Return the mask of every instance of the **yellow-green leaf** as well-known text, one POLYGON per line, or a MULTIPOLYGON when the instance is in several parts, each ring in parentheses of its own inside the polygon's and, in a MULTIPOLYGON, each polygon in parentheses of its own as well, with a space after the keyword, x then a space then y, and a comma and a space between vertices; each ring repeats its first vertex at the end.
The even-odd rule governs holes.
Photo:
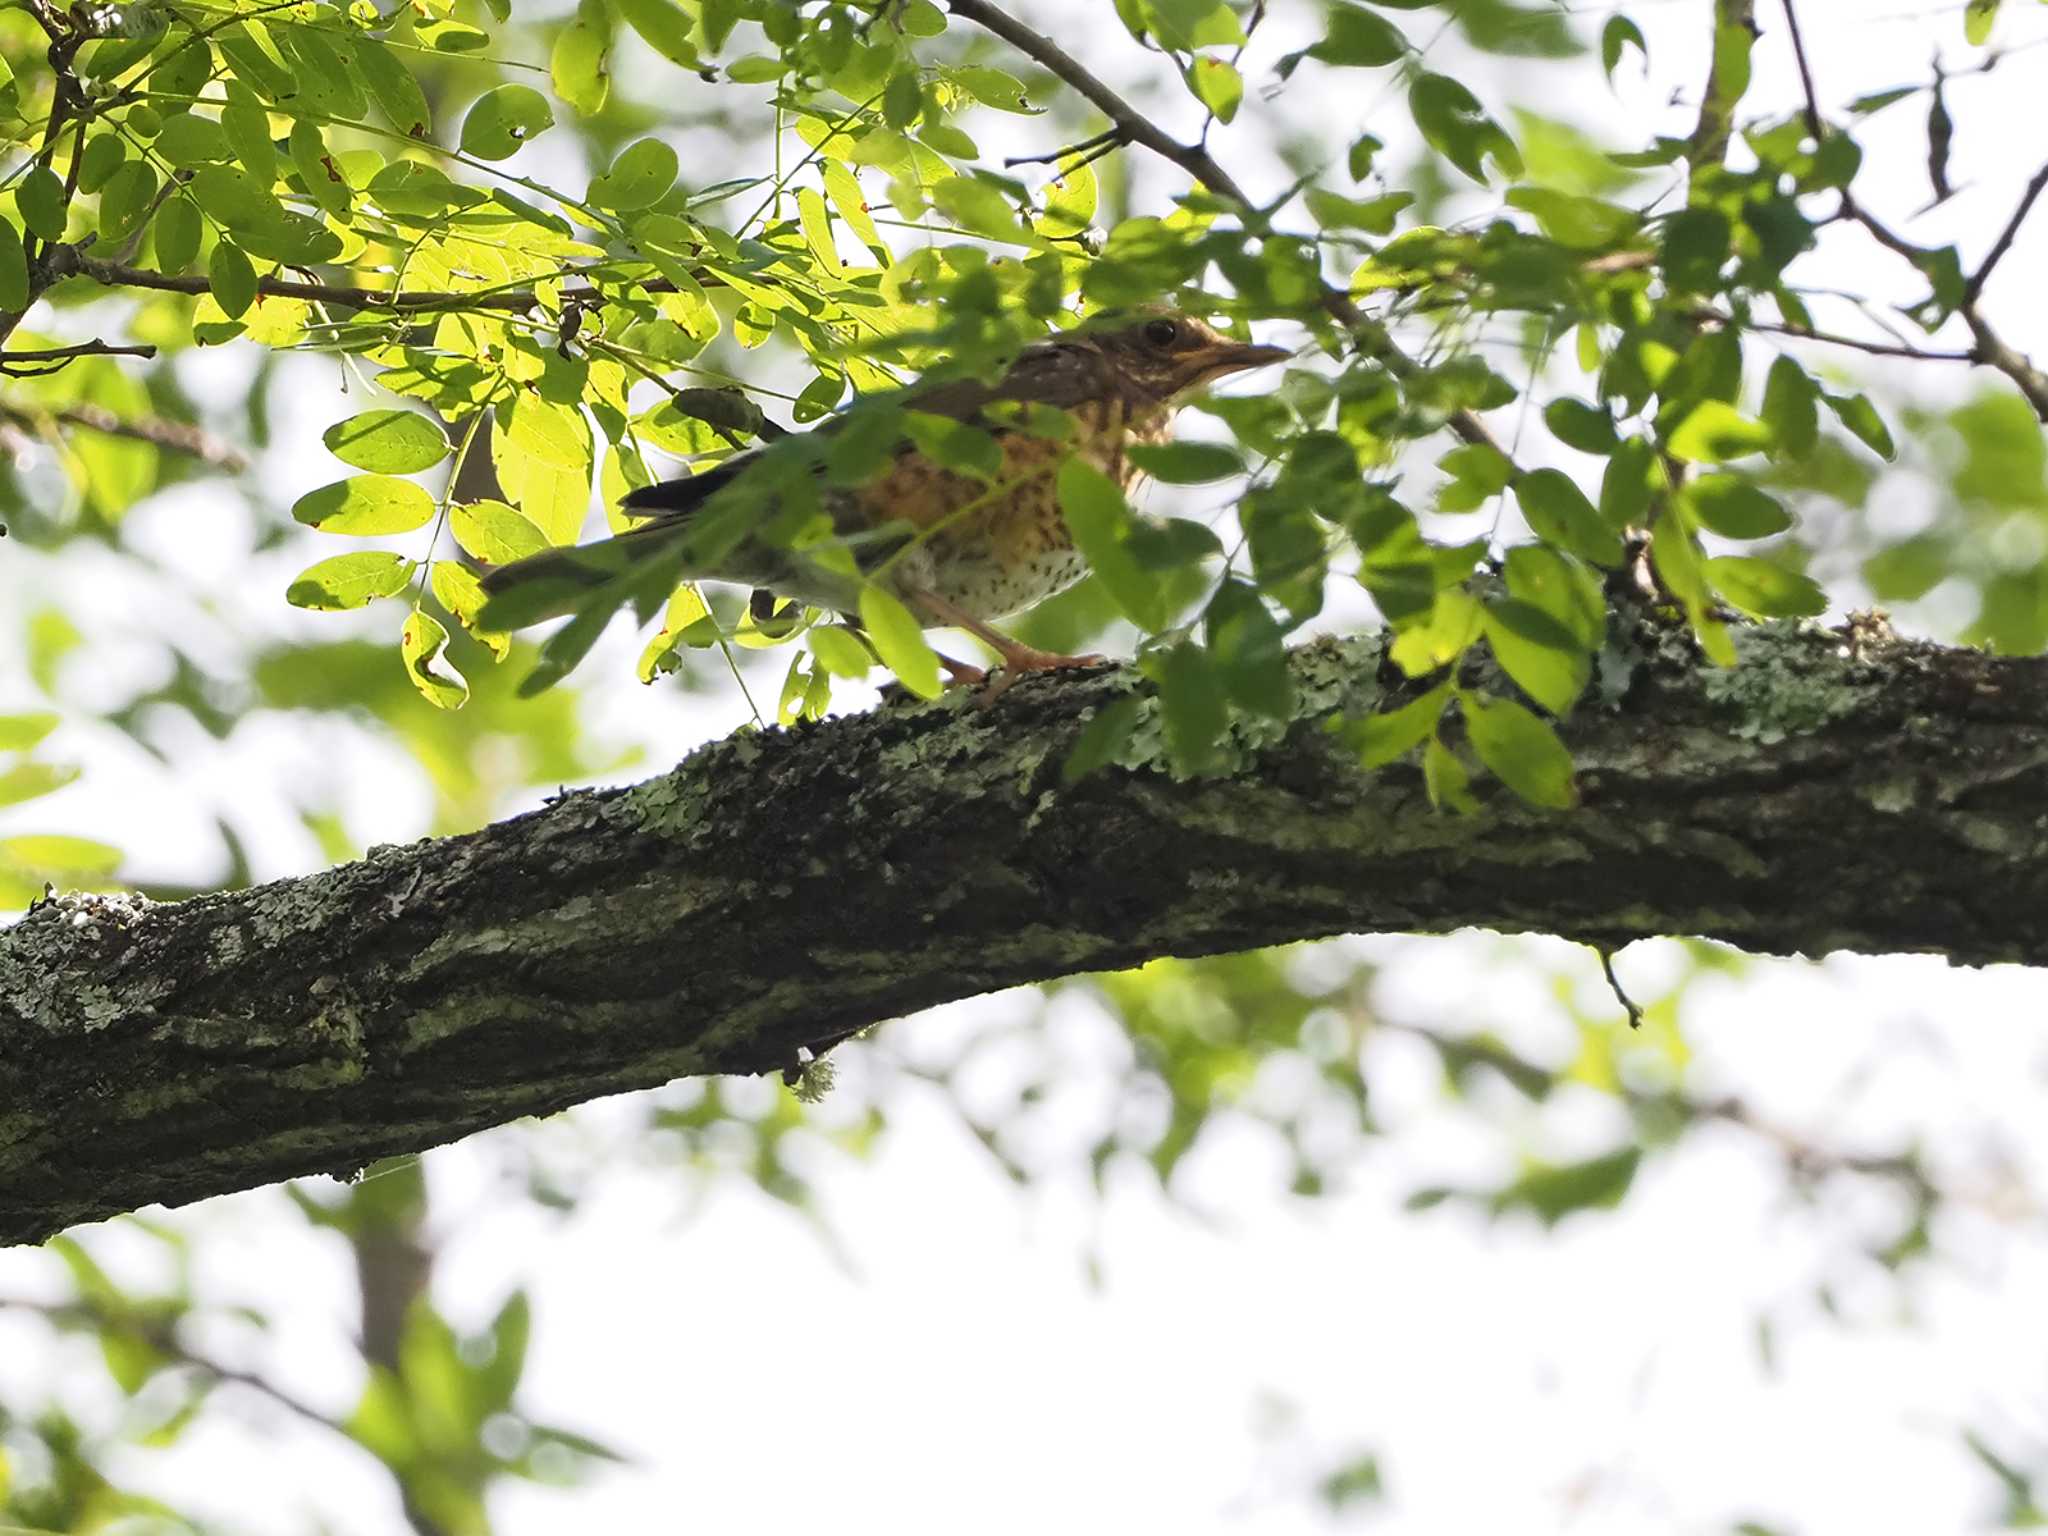
POLYGON ((299 607, 329 612, 362 607, 378 598, 394 594, 404 589, 414 569, 412 562, 394 553, 379 551, 363 551, 333 557, 317 562, 296 576, 286 591, 287 602, 299 607))
POLYGON ((387 474, 408 474, 431 467, 447 455, 451 447, 441 427, 424 414, 401 409, 374 409, 356 414, 327 428, 322 439, 332 455, 355 467, 387 474))
POLYGON ((1522 799, 1537 806, 1562 809, 1576 803, 1570 754, 1549 724, 1528 709, 1511 700, 1467 694, 1462 699, 1468 738, 1480 761, 1522 799))
POLYGON ((447 664, 443 656, 449 637, 445 627, 424 612, 415 610, 408 618, 401 633, 401 656, 410 680, 428 702, 442 709, 458 709, 468 698, 467 682, 447 664))
POLYGON ((859 604, 861 624, 883 662, 905 687, 923 699, 937 698, 941 690, 938 658, 926 640, 918 622, 898 599, 871 583, 862 588, 859 604))
POLYGON ((461 548, 478 559, 492 565, 508 564, 547 549, 549 542, 544 532, 517 510, 501 501, 486 499, 454 506, 450 513, 451 530, 461 548))
POLYGON ((434 501, 423 488, 413 482, 380 474, 363 474, 326 485, 302 496, 291 509, 297 521, 325 532, 356 536, 369 536, 405 533, 423 526, 434 516, 434 501))

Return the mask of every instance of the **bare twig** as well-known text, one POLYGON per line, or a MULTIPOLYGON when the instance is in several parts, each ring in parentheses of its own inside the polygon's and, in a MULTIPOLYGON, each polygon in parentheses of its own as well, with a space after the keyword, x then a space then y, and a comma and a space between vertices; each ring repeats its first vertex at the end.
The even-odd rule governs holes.
POLYGON ((81 429, 151 444, 191 456, 217 468, 236 474, 247 467, 247 459, 239 450, 196 425, 157 418, 124 419, 103 405, 82 402, 47 411, 7 401, 0 401, 0 418, 42 433, 58 427, 81 429))
MULTIPOLYGON (((1974 360, 2007 376, 2043 421, 2048 421, 2048 376, 2025 355, 2002 340, 1977 308, 1984 281, 2009 248, 2020 227, 2048 179, 2048 165, 2034 176, 2008 224, 1976 273, 1967 281, 1955 312, 1975 338, 1974 360)), ((1906 259, 1925 276, 1929 251, 1898 235, 1861 205, 1846 186, 1841 190, 1838 217, 1856 222, 1877 242, 1906 259)), ((1807 125, 1817 144, 1828 131, 1820 109, 1816 84, 1799 25, 1794 0, 1781 1, 1803 89, 1807 125)))
POLYGON ((1104 145, 1113 150, 1126 142, 1124 130, 1116 125, 1063 147, 1042 153, 1007 157, 1004 162, 1006 168, 1038 163, 1059 163, 1072 156, 1093 152, 1097 154, 1105 152, 1104 145))
POLYGON ((1631 1029, 1640 1029, 1644 1021, 1644 1010, 1632 998, 1623 987, 1615 971, 1613 963, 1615 952, 1608 947, 1595 945, 1595 950, 1600 960, 1604 977, 1613 995, 1624 1011, 1631 1029))
POLYGON ((154 345, 118 345, 96 340, 62 347, 0 352, 0 375, 16 377, 35 377, 58 371, 67 363, 87 356, 132 356, 151 359, 158 353, 154 345))
POLYGON ((1964 305, 1974 305, 1992 271, 2008 252, 2033 205, 2048 184, 2048 164, 2044 164, 2029 182, 2015 210, 1980 266, 1967 280, 1964 290, 1964 305))
MULTIPOLYGON (((478 292, 385 289, 270 276, 258 277, 255 291, 261 296, 291 298, 361 310, 385 310, 404 313, 429 313, 452 309, 477 309, 521 313, 536 307, 540 299, 533 289, 513 289, 478 292)), ((198 295, 211 291, 204 275, 168 275, 92 256, 75 245, 52 249, 48 263, 55 277, 82 276, 106 286, 198 295)), ((597 287, 583 286, 562 289, 563 305, 602 302, 605 296, 597 287)), ((675 284, 665 278, 636 279, 633 285, 653 294, 675 292, 675 284)), ((696 274, 701 286, 723 286, 715 273, 696 274)))

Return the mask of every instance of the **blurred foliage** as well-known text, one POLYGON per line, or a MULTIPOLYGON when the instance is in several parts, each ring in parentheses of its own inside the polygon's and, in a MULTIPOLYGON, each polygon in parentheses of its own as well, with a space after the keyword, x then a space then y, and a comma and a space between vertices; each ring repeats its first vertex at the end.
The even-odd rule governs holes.
MULTIPOLYGON (((1695 4, 1696 59, 1651 58, 1647 6, 1594 17, 1538 0, 1114 0, 1119 24, 1064 43, 1106 77, 1149 66, 1134 115, 1197 124, 1202 155, 1273 146, 1287 174, 1239 200, 1205 166, 1151 162, 1056 73, 928 0, 583 0, 571 4, 31 3, 0 9, 0 644, 17 657, 0 698, 0 908, 120 877, 123 849, 61 825, 115 737, 175 776, 195 738, 226 745, 262 723, 359 727, 418 766, 434 833, 473 828, 534 788, 618 773, 633 759, 595 724, 613 677, 571 672, 619 607, 659 621, 638 681, 710 696, 772 664, 760 724, 822 714, 869 664, 818 612, 758 617, 717 587, 621 584, 537 644, 484 622, 479 571, 622 523, 625 490, 763 449, 735 504, 785 542, 818 545, 817 476, 858 479, 911 428, 893 391, 930 370, 980 374, 1101 310, 1167 297, 1235 332, 1301 338, 1298 359, 1263 392, 1200 400, 1190 443, 1153 463, 1189 537, 1167 537, 1118 495, 1084 508, 1104 570, 1022 622, 1033 644, 1131 648, 1163 692, 1181 767, 1198 772, 1233 718, 1281 712, 1272 661, 1283 641, 1341 624, 1390 626, 1402 708, 1343 727, 1366 767, 1413 764, 1433 801, 1469 809, 1493 777, 1534 803, 1568 804, 1575 788, 1551 724, 1577 708, 1606 637, 1605 605, 1648 529, 1654 579, 1709 658, 1730 659, 1729 626, 1877 598, 1918 630, 2017 653, 2048 650, 2048 476, 2037 406, 2014 368, 1938 384, 1987 312, 1956 244, 1890 241, 1913 292, 1896 307, 1843 291, 1818 241, 1896 171, 1864 162, 1873 125, 1921 113, 1932 210, 1968 180, 1974 99, 2015 6, 1930 13, 1888 89, 1837 107, 1751 91, 1753 39, 1695 4), (1567 118, 1573 94, 1656 71, 1688 104, 1617 146, 1567 118), (839 421, 836 453, 781 429, 839 421), (323 444, 278 440, 309 407, 323 444), (345 386, 347 407, 307 406, 318 380, 345 386), (31 356, 96 343, 153 355, 31 356)), ((1518 963, 1503 994, 1549 979, 1562 1032, 1542 1051, 1494 1016, 1420 1018, 1380 997, 1377 948, 1322 947, 1156 964, 1069 982, 941 1047, 896 1030, 850 1044, 807 1081, 679 1083, 605 1134, 565 1121, 502 1136, 514 1194, 563 1214, 623 1155, 673 1170, 689 1192, 741 1180, 833 1235, 817 1170, 879 1145, 908 1094, 941 1102, 1018 1185, 1109 1188, 1130 1174, 1179 1201, 1225 1133, 1251 1131, 1295 1198, 1328 1196, 1405 1128, 1373 1099, 1374 1064, 1421 1052, 1446 1115, 1497 1149, 1489 1172, 1410 1180, 1415 1221, 1483 1220, 1535 1231, 1606 1218, 1701 1132, 1751 1138, 1856 1272, 1901 1290, 1941 1257, 1962 1178, 1920 1149, 1818 1141, 1694 1080, 1682 1013, 1700 983, 1746 963, 1695 945, 1631 1028, 1583 962, 1518 963)), ((292 1191, 293 1208, 356 1277, 356 1379, 312 1402, 267 1372, 271 1316, 202 1294, 180 1224, 133 1218, 23 1258, 4 1316, 53 1348, 64 1388, 0 1370, 0 1523, 47 1531, 201 1529, 127 1485, 194 1428, 247 1409, 368 1457, 417 1532, 482 1533, 495 1485, 600 1476, 611 1453, 524 1400, 529 1297, 510 1283, 482 1326, 458 1326, 431 1284, 441 1228, 416 1162, 292 1191)), ((2048 1452, 2018 1436, 1968 1431, 1994 1519, 2037 1526, 2048 1452)), ((1381 1450, 1346 1447, 1301 1479, 1334 1517, 1373 1513, 1399 1485, 1381 1450)), ((359 848, 327 787, 272 786, 335 861, 359 848)), ((924 447, 973 473, 987 440, 926 429, 924 447)), ((249 853, 223 810, 221 886, 251 879, 249 853)), ((320 1489, 250 1528, 321 1523, 320 1489)), ((886 647, 902 670, 925 666, 915 634, 886 647)))

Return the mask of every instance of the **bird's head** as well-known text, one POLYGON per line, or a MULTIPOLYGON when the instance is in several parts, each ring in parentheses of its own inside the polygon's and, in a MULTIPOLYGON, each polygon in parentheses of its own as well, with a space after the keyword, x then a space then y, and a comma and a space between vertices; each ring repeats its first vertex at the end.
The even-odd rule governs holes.
POLYGON ((1287 348, 1242 342, 1219 334, 1201 319, 1158 305, 1102 319, 1098 327, 1090 327, 1091 338, 1120 376, 1159 400, 1175 402, 1229 374, 1282 361, 1291 355, 1287 348))

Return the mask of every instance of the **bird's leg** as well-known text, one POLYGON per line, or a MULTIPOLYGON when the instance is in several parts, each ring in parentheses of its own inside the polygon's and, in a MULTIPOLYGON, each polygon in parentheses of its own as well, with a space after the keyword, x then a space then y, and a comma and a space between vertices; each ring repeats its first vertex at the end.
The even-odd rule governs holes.
POLYGON ((988 674, 985 669, 952 658, 942 653, 935 653, 940 664, 954 684, 977 685, 987 682, 988 674))
POLYGON ((999 654, 1002 670, 1015 673, 1100 666, 1106 664, 1106 658, 1098 654, 1072 655, 1048 651, 1026 645, 994 628, 938 595, 922 589, 911 589, 906 593, 944 624, 962 629, 982 640, 999 654))

